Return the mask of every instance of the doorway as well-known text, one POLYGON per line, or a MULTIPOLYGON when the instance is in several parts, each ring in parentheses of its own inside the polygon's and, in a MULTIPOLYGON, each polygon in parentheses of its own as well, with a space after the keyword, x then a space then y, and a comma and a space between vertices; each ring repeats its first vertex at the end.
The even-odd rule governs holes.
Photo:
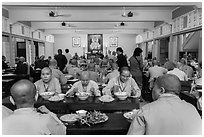
POLYGON ((19 57, 23 56, 25 59, 26 61, 26 42, 17 42, 17 56, 19 57))

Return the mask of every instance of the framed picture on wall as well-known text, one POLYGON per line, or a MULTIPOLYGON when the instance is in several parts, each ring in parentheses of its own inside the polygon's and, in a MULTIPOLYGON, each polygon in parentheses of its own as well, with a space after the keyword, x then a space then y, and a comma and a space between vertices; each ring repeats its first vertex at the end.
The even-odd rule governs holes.
POLYGON ((110 47, 117 47, 118 45, 118 37, 110 37, 109 40, 110 47))
POLYGON ((101 34, 88 34, 88 52, 94 53, 98 52, 102 52, 103 50, 103 35, 101 34))
POLYGON ((72 37, 72 46, 75 47, 80 47, 81 43, 81 41, 80 37, 72 37))

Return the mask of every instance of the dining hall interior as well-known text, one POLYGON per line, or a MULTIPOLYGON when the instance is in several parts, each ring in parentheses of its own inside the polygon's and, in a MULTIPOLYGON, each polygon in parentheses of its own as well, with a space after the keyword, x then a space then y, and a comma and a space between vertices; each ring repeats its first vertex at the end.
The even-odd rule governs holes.
POLYGON ((2 2, 2 108, 2 135, 9 135, 88 135, 202 135, 202 125, 202 2, 2 2))

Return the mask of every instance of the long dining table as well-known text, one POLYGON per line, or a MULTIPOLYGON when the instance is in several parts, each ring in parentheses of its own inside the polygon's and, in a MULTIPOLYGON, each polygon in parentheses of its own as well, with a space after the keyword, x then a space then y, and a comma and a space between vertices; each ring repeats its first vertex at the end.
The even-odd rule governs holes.
MULTIPOLYGON (((54 102, 46 100, 41 97, 38 97, 38 99, 35 105, 36 108, 42 105, 44 105, 50 110, 55 113, 60 114, 75 112, 75 111, 83 109, 86 110, 96 110, 104 112, 108 112, 125 111, 130 111, 133 109, 139 109, 139 99, 137 98, 128 97, 126 100, 120 100, 116 98, 115 99, 114 101, 110 102, 101 102, 98 97, 91 96, 87 98, 89 99, 83 100, 78 99, 80 98, 74 97, 65 97, 63 100, 54 102)), ((13 110, 15 109, 15 105, 11 104, 10 96, 8 97, 7 97, 2 100, 2 104, 9 108, 13 110)))

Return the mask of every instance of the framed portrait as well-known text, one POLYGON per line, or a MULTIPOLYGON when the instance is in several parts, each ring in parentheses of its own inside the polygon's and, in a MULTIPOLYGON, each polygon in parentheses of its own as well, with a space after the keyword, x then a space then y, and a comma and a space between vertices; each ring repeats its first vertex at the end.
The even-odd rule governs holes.
POLYGON ((81 41, 80 37, 72 37, 72 46, 75 47, 80 47, 81 43, 81 41))
POLYGON ((109 38, 110 46, 111 47, 117 47, 118 45, 118 37, 111 37, 109 38))
POLYGON ((88 52, 94 53, 98 52, 102 52, 103 50, 103 35, 101 34, 88 34, 88 52))

